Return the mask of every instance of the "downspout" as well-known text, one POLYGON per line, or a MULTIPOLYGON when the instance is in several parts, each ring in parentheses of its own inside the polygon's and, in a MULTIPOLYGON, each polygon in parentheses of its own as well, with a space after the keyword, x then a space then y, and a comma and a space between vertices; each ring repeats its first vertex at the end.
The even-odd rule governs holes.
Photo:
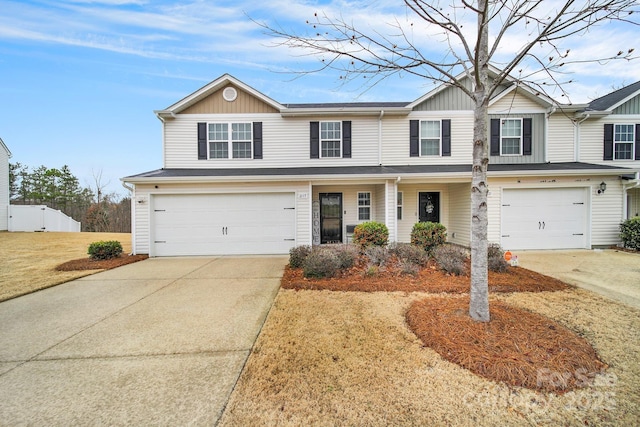
POLYGON ((135 227, 135 223, 136 225, 135 218, 135 188, 129 186, 123 181, 121 185, 131 193, 131 201, 130 205, 131 215, 131 235, 132 255, 134 255, 138 252, 136 250, 135 227))
POLYGON ((553 114, 554 114, 557 109, 556 106, 552 106, 548 112, 545 116, 545 143, 544 158, 544 162, 547 163, 549 162, 549 153, 548 155, 549 149, 549 117, 553 114))
MULTIPOLYGON (((394 226, 394 236, 395 242, 399 242, 399 230, 397 214, 397 201, 398 185, 401 180, 401 176, 398 176, 395 182, 394 188, 395 188, 394 206, 394 210, 393 211, 395 214, 394 219, 395 217, 394 226)), ((403 201, 403 211, 404 209, 404 199, 403 201)))
POLYGON ((574 161, 579 162, 580 160, 579 156, 580 150, 580 138, 581 140, 580 131, 580 124, 590 118, 590 114, 586 114, 582 119, 576 122, 574 152, 574 161))
POLYGON ((384 110, 380 111, 379 119, 378 140, 378 163, 381 167, 382 163, 382 119, 384 115, 384 110))

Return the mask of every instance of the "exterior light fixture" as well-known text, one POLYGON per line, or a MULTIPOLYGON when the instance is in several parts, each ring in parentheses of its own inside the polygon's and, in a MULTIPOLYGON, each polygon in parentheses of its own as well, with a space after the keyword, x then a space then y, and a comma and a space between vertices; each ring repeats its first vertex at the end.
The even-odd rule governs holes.
POLYGON ((599 188, 597 192, 599 194, 603 194, 606 190, 607 186, 605 182, 604 181, 599 184, 599 188))

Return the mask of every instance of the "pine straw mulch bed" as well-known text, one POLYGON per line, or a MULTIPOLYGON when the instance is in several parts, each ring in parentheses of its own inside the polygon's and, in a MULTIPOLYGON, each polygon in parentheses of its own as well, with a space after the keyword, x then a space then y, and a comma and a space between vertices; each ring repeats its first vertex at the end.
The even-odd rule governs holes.
MULTIPOLYGON (((485 378, 511 385, 550 392, 561 393, 585 386, 584 372, 594 373, 605 369, 605 365, 588 342, 574 333, 545 317, 498 302, 491 303, 491 321, 487 323, 474 322, 468 315, 468 298, 454 298, 446 296, 421 300, 413 303, 406 313, 406 320, 410 330, 421 339, 425 346, 432 348, 445 359, 455 363, 485 378)), ((432 259, 416 275, 402 274, 400 265, 393 257, 384 267, 372 269, 365 257, 360 257, 351 269, 341 271, 335 278, 304 278, 302 269, 293 269, 287 266, 280 285, 285 289, 366 292, 416 292, 462 294, 469 293, 471 278, 467 275, 457 276, 441 271, 432 259)), ((489 272, 489 291, 495 293, 564 291, 572 287, 556 279, 519 267, 509 267, 505 273, 489 272)))
POLYGON ((469 298, 452 298, 440 297, 414 301, 406 312, 407 324, 426 346, 432 348, 445 359, 488 379, 534 390, 559 393, 587 386, 593 381, 595 373, 603 371, 607 366, 601 361, 590 343, 573 332, 547 317, 517 308, 500 301, 491 301, 491 321, 487 323, 473 321, 468 314, 469 298))
MULTIPOLYGON (((302 269, 293 269, 287 266, 281 281, 282 288, 287 289, 328 290, 332 291, 387 292, 399 291, 404 292, 455 293, 469 293, 470 279, 469 275, 457 276, 446 273, 438 269, 434 261, 430 260, 425 267, 420 269, 417 275, 403 274, 398 263, 393 259, 385 266, 377 269, 375 274, 367 274, 369 266, 364 258, 359 258, 353 268, 341 271, 334 278, 304 278, 302 269)), ((533 292, 556 291, 572 288, 572 286, 553 278, 519 267, 511 267, 504 273, 489 272, 489 292, 533 292)))
POLYGON ((111 269, 143 260, 148 258, 148 255, 121 255, 120 257, 104 260, 94 260, 90 258, 83 258, 69 261, 59 265, 56 268, 57 271, 68 271, 91 270, 106 270, 111 269))

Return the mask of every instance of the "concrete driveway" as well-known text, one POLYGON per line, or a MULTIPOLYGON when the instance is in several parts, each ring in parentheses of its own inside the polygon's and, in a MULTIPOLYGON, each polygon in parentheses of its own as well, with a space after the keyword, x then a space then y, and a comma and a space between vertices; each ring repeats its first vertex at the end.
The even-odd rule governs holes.
POLYGON ((608 250, 559 250, 537 251, 524 251, 514 252, 518 257, 520 266, 561 280, 565 282, 597 293, 622 302, 633 307, 640 309, 640 254, 630 253, 606 249, 608 250))
POLYGON ((0 303, 0 425, 214 425, 219 418, 249 354, 277 292, 286 257, 221 257, 217 258, 173 258, 151 259, 87 277, 25 296, 0 303))

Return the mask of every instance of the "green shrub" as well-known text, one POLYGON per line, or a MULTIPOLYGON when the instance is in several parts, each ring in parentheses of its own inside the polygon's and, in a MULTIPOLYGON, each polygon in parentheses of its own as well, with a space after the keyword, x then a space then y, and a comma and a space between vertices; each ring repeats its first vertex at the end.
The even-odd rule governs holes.
POLYGON ((504 259, 504 252, 499 244, 489 244, 488 249, 488 270, 496 272, 503 272, 507 271, 509 267, 509 263, 504 259))
POLYGON ((328 277, 333 277, 340 268, 340 260, 336 254, 335 251, 329 248, 322 247, 318 247, 313 249, 309 255, 305 259, 302 265, 305 278, 306 277, 313 277, 317 278, 328 277))
POLYGON ((300 245, 302 246, 297 246, 290 249, 289 254, 289 264, 291 268, 298 268, 302 267, 303 263, 306 258, 311 252, 312 248, 308 245, 300 245))
POLYGON ((620 224, 620 238, 622 239, 624 247, 636 250, 640 250, 640 217, 635 217, 626 220, 620 224))
POLYGON ((396 256, 401 263, 409 263, 413 264, 417 266, 423 265, 428 261, 428 256, 425 250, 421 247, 413 244, 407 243, 400 243, 396 242, 396 243, 391 244, 389 249, 391 253, 396 256))
POLYGON ((411 234, 411 243, 424 249, 430 256, 436 248, 446 242, 447 233, 446 232, 446 227, 440 223, 426 222, 419 222, 414 225, 411 234))
POLYGON ((363 249, 370 246, 386 246, 388 242, 389 232, 386 225, 375 221, 371 221, 369 222, 365 222, 360 224, 355 227, 353 237, 353 241, 363 249))
POLYGON ((88 248, 88 253, 91 259, 98 260, 103 260, 115 258, 119 257, 123 251, 122 245, 117 241, 98 241, 90 244, 88 248))
POLYGON ((378 246, 370 246, 372 247, 367 247, 364 251, 365 256, 368 258, 371 264, 379 266, 383 266, 388 260, 390 256, 390 252, 386 247, 378 246))
POLYGON ((441 245, 434 249, 433 254, 434 258, 441 269, 448 273, 456 275, 467 275, 467 265, 468 255, 467 250, 459 246, 447 244, 445 245, 441 245))

